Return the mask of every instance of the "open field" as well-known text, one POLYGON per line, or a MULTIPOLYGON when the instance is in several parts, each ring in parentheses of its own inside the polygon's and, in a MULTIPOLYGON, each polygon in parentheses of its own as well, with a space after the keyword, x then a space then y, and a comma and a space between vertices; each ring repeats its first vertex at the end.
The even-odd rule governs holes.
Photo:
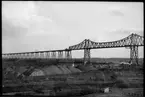
POLYGON ((139 61, 140 65, 139 67, 141 68, 127 68, 121 67, 120 69, 116 68, 107 68, 108 64, 116 64, 123 61, 124 60, 129 60, 127 59, 111 59, 108 62, 109 59, 105 59, 105 61, 102 61, 98 62, 99 59, 91 59, 94 61, 93 65, 89 66, 83 66, 80 60, 73 60, 73 62, 77 66, 73 67, 72 68, 72 63, 70 62, 65 63, 65 60, 52 60, 40 59, 37 59, 33 60, 4 60, 2 61, 3 73, 3 94, 6 95, 38 95, 57 96, 64 96, 69 97, 67 96, 78 97, 143 97, 143 70, 142 66, 143 61, 141 58, 139 61), (109 93, 103 93, 103 89, 107 87, 111 88, 109 93), (98 64, 101 64, 101 67, 98 67, 98 64), (107 65, 105 68, 106 63, 107 65))

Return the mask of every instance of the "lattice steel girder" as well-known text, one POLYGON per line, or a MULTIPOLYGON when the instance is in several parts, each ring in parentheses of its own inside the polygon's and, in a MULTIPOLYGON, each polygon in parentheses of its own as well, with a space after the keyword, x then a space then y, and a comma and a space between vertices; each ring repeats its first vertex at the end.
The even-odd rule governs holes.
POLYGON ((130 46, 130 63, 138 65, 138 46, 130 46))
POLYGON ((144 37, 136 34, 133 34, 129 35, 130 36, 124 38, 120 40, 109 42, 94 42, 88 39, 86 39, 82 42, 76 45, 70 46, 69 47, 70 50, 77 50, 89 48, 93 49, 100 48, 108 48, 119 47, 132 46, 130 45, 144 46, 144 37))
POLYGON ((91 57, 90 53, 90 49, 84 49, 84 66, 86 63, 90 63, 90 57, 91 57))

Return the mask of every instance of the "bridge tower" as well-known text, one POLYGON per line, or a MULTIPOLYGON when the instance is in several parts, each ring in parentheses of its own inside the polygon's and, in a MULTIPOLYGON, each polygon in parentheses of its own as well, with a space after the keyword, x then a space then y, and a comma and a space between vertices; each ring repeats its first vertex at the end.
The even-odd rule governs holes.
POLYGON ((136 37, 136 34, 132 33, 130 39, 131 44, 130 47, 130 62, 129 63, 136 65, 138 65, 138 45, 136 45, 138 40, 138 37, 136 37))
POLYGON ((134 64, 138 65, 138 46, 130 46, 130 62, 128 62, 134 64))
POLYGON ((90 56, 91 58, 90 53, 90 49, 86 48, 88 49, 84 49, 84 66, 86 63, 90 64, 90 56))

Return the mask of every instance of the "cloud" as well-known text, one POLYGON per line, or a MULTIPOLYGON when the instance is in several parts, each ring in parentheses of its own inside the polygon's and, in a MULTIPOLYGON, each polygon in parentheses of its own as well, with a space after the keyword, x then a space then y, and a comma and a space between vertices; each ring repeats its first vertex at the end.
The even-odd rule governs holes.
POLYGON ((115 16, 124 16, 124 13, 118 10, 112 10, 111 14, 115 16))
POLYGON ((35 7, 32 2, 22 2, 24 1, 20 2, 16 1, 12 2, 4 1, 2 3, 2 33, 3 39, 13 38, 17 38, 24 37, 24 36, 28 31, 29 25, 30 27, 29 23, 31 18, 30 17, 34 14, 36 13, 34 9, 35 9, 35 7))
POLYGON ((11 37, 15 38, 18 37, 16 38, 23 36, 21 37, 25 37, 26 34, 36 32, 34 33, 43 32, 45 29, 45 31, 49 31, 50 27, 50 22, 52 22, 52 20, 48 17, 43 16, 39 16, 37 13, 37 10, 34 2, 3 2, 2 5, 3 5, 2 8, 2 31, 3 39, 8 38, 13 38, 11 37))
POLYGON ((108 32, 112 33, 111 34, 115 33, 115 34, 128 35, 134 33, 138 34, 143 36, 143 29, 137 29, 131 28, 129 29, 116 29, 108 32))
POLYGON ((5 18, 4 16, 2 19, 2 35, 3 39, 14 38, 19 38, 24 36, 27 32, 27 28, 26 28, 22 26, 17 26, 13 25, 13 23, 5 18))
POLYGON ((109 8, 109 13, 113 16, 124 16, 124 11, 123 13, 124 9, 124 8, 119 6, 117 7, 118 6, 114 6, 109 8))
MULTIPOLYGON (((36 6, 32 3, 34 2, 14 2, 16 3, 10 2, 3 2, 2 11, 2 36, 3 52, 10 51, 8 52, 13 52, 26 51, 31 49, 32 48, 37 48, 37 45, 39 48, 39 43, 34 42, 38 40, 41 42, 45 42, 43 41, 44 37, 45 36, 50 35, 46 33, 51 33, 51 27, 52 21, 49 17, 43 16, 39 16, 37 13, 36 6), (42 38, 33 38, 33 36, 40 37, 42 38), (31 44, 35 44, 33 45, 31 44), (36 44, 36 46, 35 45, 36 44)), ((47 36, 47 38, 45 41, 49 38, 47 36)))

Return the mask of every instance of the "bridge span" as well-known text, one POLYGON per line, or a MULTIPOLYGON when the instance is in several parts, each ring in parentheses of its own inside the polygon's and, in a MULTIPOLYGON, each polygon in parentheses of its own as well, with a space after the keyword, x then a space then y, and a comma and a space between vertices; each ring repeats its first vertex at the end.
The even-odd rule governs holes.
POLYGON ((89 64, 91 56, 90 54, 90 50, 93 49, 109 48, 113 48, 126 47, 130 48, 130 63, 138 64, 138 47, 140 46, 144 46, 144 37, 134 33, 132 33, 132 34, 122 39, 116 41, 106 42, 96 42, 89 40, 91 39, 86 39, 80 43, 72 46, 69 46, 68 48, 60 50, 53 50, 45 51, 29 52, 13 53, 8 53, 2 54, 2 58, 12 59, 15 58, 19 59, 21 58, 25 58, 23 59, 28 58, 28 59, 33 58, 31 59, 35 58, 40 58, 57 59, 71 59, 72 57, 71 51, 74 50, 84 50, 84 64, 88 62, 89 64))

